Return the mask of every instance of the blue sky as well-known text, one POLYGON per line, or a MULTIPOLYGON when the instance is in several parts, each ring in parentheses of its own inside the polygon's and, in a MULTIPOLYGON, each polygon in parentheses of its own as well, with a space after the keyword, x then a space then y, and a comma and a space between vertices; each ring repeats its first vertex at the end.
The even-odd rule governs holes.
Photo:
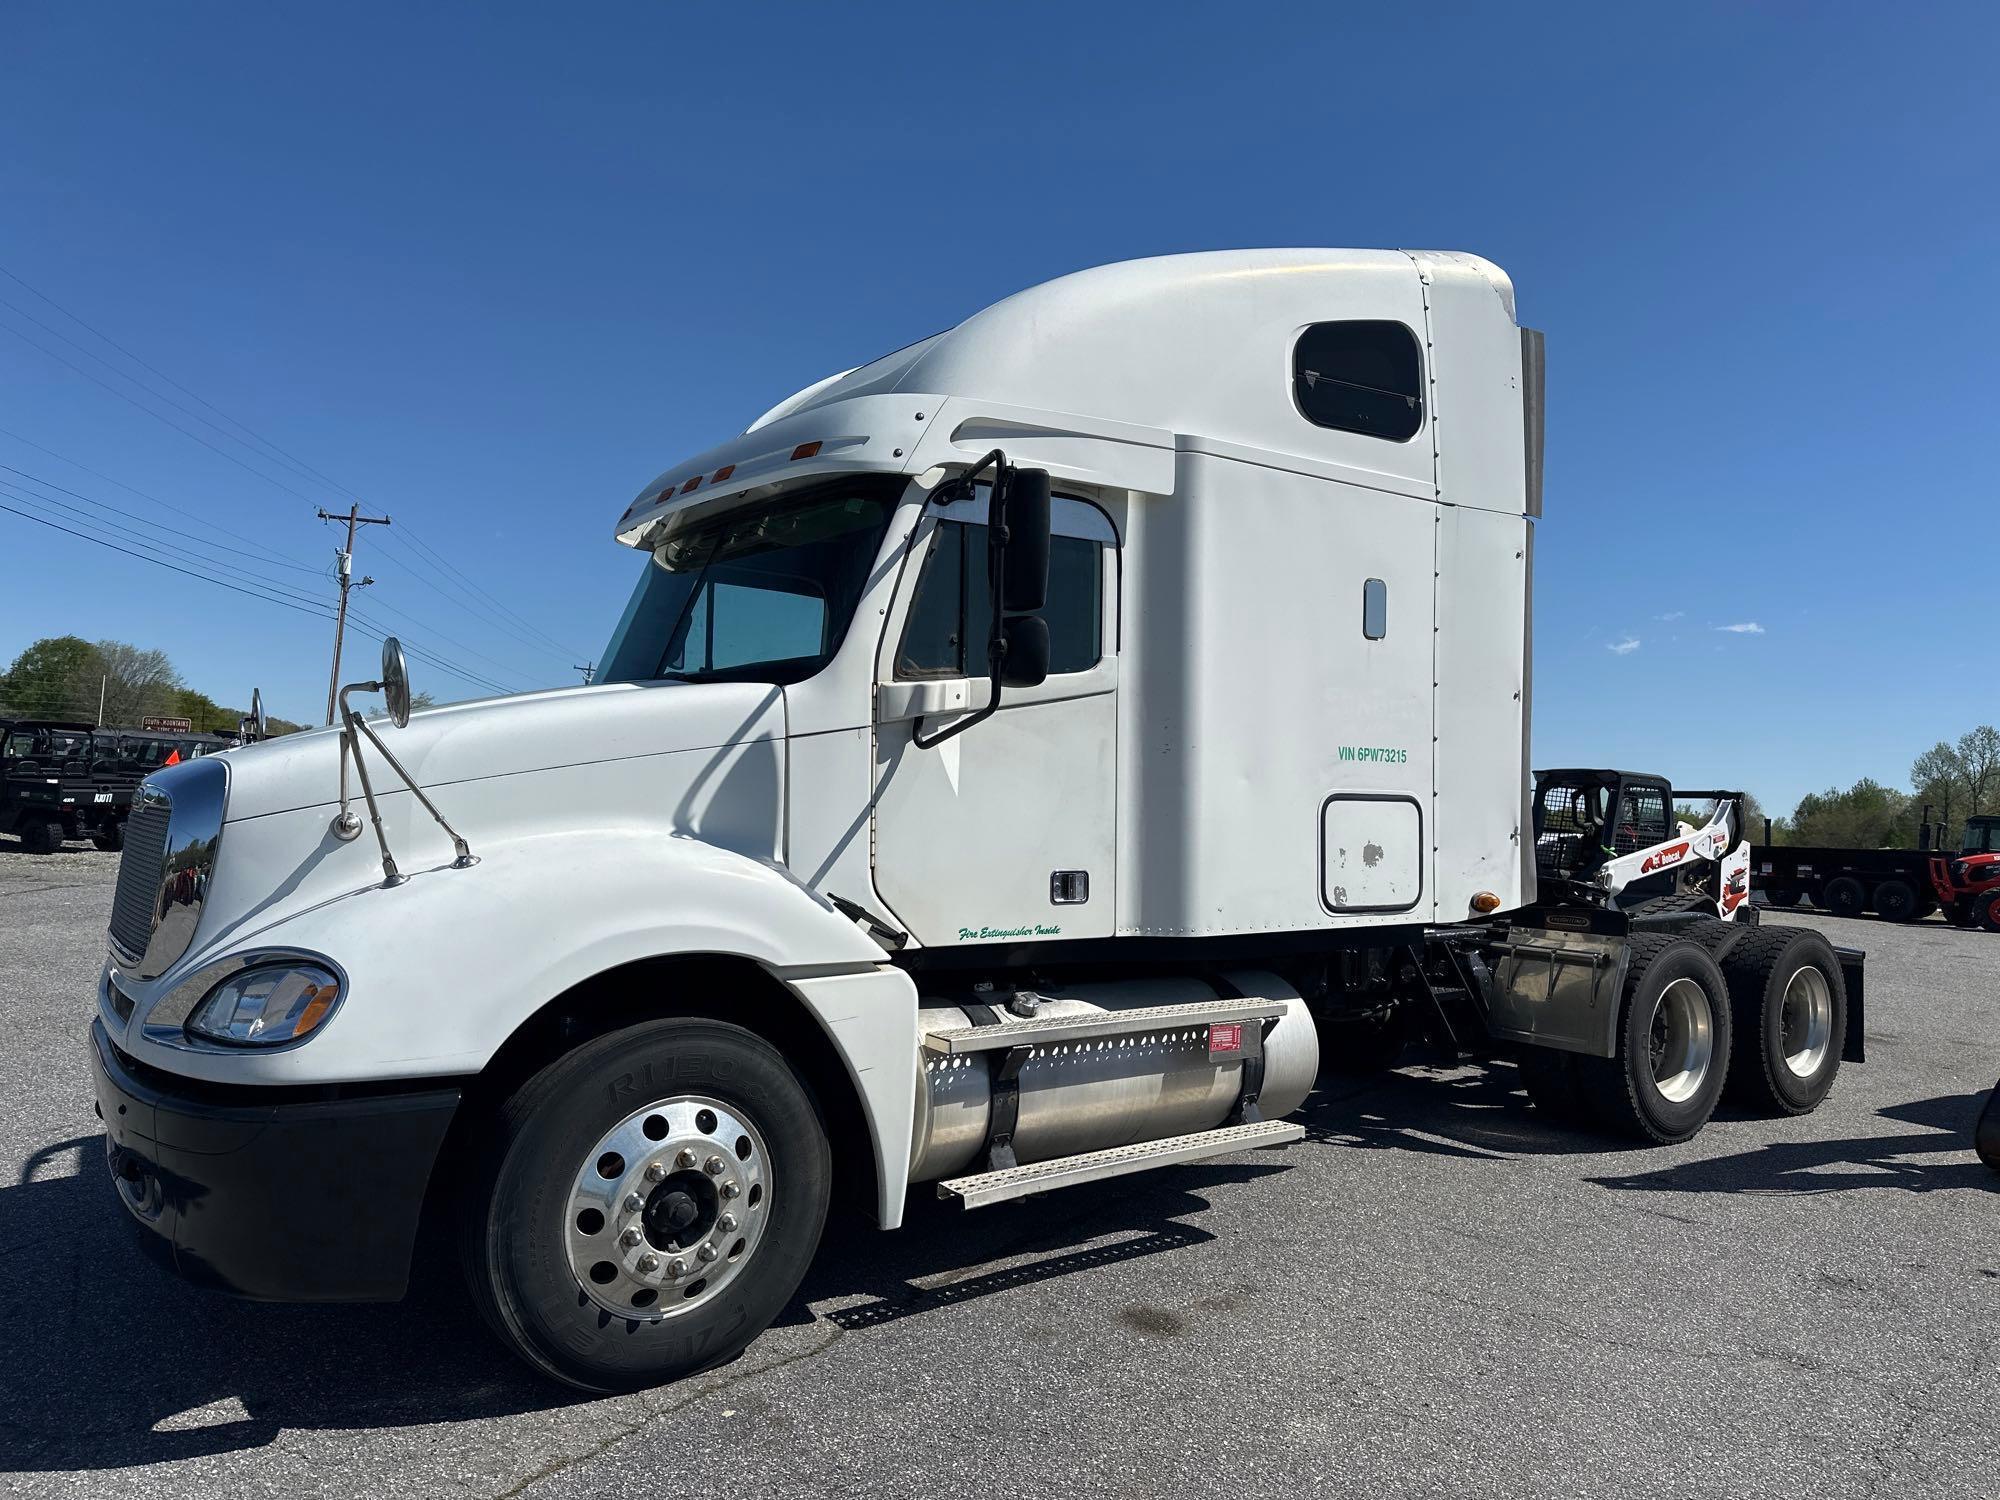
MULTIPOLYGON (((1177 250, 1277 243, 1475 249, 1510 270, 1524 320, 1548 332, 1550 393, 1547 514, 1537 538, 1536 761, 1660 769, 1686 784, 1742 783, 1782 810, 1805 791, 1869 774, 1897 783, 1928 743, 2000 715, 1986 611, 2000 531, 1991 472, 2000 164, 1989 73, 2000 31, 1992 7, 1040 7, 75 6, 33 2, 0 10, 0 265, 180 384, 144 374, 19 284, 0 276, 0 430, 0 463, 144 516, 264 579, 323 598, 334 535, 312 513, 352 496, 398 524, 362 538, 363 612, 475 675, 520 685, 566 681, 603 646, 636 567, 608 529, 641 483, 808 382, 931 332, 1020 287, 1087 264, 1177 250), (23 333, 229 453, 233 463, 24 342, 23 333), (225 413, 316 473, 222 437, 225 413), (102 354, 187 410, 121 380, 48 330, 102 354)), ((238 703, 259 683, 274 712, 315 719, 324 703, 328 624, 190 581, 0 511, 0 661, 38 636, 69 631, 165 647, 193 685, 238 703)), ((0 469, 0 505, 67 498, 0 469)), ((123 518, 39 508, 81 529, 118 538, 123 518)), ((479 690, 419 662, 419 684, 459 697, 479 690)))

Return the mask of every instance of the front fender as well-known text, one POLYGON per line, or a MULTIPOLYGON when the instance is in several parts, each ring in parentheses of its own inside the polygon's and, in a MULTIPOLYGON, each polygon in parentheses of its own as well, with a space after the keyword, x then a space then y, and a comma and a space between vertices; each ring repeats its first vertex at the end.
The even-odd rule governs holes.
MULTIPOLYGON (((897 1222, 906 1178, 917 1061, 916 988, 854 924, 778 866, 687 837, 603 829, 541 833, 481 849, 480 863, 468 869, 429 867, 393 889, 374 884, 208 936, 158 982, 134 990, 138 1005, 124 1038, 127 1052, 175 1073, 237 1083, 284 1084, 352 1083, 474 1074, 546 1002, 586 979, 634 961, 675 954, 732 955, 755 961, 787 985, 824 1028, 852 1078, 870 1124, 885 1224, 897 1222), (146 1006, 210 964, 249 948, 299 948, 335 960, 349 980, 339 1011, 304 1045, 277 1052, 195 1050, 149 1040, 143 1032, 146 1006)), ((231 828, 241 857, 244 830, 231 828)))

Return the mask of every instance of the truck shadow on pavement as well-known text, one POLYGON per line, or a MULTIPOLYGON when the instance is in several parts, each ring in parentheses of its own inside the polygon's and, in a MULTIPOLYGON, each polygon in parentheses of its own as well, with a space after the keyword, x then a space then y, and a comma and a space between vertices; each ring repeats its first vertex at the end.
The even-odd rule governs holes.
MULTIPOLYGON (((195 1459, 267 1446, 287 1430, 393 1428, 551 1411, 596 1399, 537 1378, 506 1353, 484 1328, 458 1285, 451 1247, 439 1240, 421 1244, 410 1296, 401 1304, 304 1306, 250 1303, 188 1286, 142 1253, 100 1163, 101 1136, 89 1135, 54 1143, 32 1156, 15 1183, 0 1186, 0 1327, 6 1328, 6 1359, 0 1362, 0 1473, 106 1470, 195 1459)), ((1185 1248, 1214 1236, 1176 1219, 1208 1210, 1199 1189, 1281 1171, 1282 1159, 1252 1160, 1103 1184, 1086 1212, 1065 1214, 1042 1205, 963 1216, 917 1192, 905 1232, 886 1236, 857 1218, 836 1218, 804 1285, 774 1326, 781 1329, 825 1321, 843 1330, 868 1328, 1056 1277, 1185 1248)))
POLYGON ((1754 1194, 1781 1196, 1887 1188, 1919 1193, 1959 1189, 1990 1191, 2000 1187, 2000 1176, 1973 1156, 1972 1130, 1987 1096, 1984 1090, 1909 1102, 1878 1111, 1877 1118, 1922 1127, 1918 1132, 1821 1140, 1770 1142, 1751 1150, 1679 1164, 1644 1173, 1589 1178, 1598 1185, 1621 1190, 1754 1194))

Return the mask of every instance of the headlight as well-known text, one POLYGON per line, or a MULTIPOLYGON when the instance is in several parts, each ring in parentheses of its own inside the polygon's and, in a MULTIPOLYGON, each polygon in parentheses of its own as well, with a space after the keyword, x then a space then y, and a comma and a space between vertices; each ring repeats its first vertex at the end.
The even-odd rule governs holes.
POLYGON ((243 1046, 272 1046, 301 1041, 330 1018, 341 997, 340 980, 328 969, 311 963, 294 961, 243 970, 218 984, 194 1010, 184 1025, 190 1035, 211 1041, 243 1046))

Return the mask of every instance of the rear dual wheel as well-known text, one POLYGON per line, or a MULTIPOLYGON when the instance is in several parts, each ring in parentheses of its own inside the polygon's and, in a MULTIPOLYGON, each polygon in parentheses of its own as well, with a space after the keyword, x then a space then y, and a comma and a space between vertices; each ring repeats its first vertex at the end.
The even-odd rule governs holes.
POLYGON ((1728 1070, 1732 1019, 1724 977, 1705 947, 1686 937, 1641 933, 1632 937, 1620 1012, 1616 1056, 1604 1058, 1531 1047, 1521 1054, 1522 1074, 1535 1105, 1563 1122, 1586 1123, 1663 1144, 1683 1142, 1699 1132, 1714 1110, 1728 1070))
POLYGON ((1765 927, 1743 938, 1722 961, 1734 1018, 1735 1046, 1728 1091, 1732 1099, 1747 1105, 1786 1114, 1810 1113, 1826 1097, 1838 1072, 1846 1033, 1847 998, 1838 958, 1824 936, 1805 928, 1765 927))
POLYGON ((809 1093, 772 1045, 742 1028, 698 1018, 641 1024, 591 1040, 531 1078, 497 1112, 489 1151, 461 1205, 461 1252, 470 1291, 490 1325, 526 1362, 555 1379, 594 1392, 656 1385, 733 1357, 770 1323, 798 1287, 820 1238, 829 1199, 831 1164, 826 1134, 809 1093))

